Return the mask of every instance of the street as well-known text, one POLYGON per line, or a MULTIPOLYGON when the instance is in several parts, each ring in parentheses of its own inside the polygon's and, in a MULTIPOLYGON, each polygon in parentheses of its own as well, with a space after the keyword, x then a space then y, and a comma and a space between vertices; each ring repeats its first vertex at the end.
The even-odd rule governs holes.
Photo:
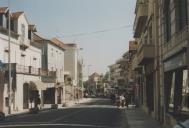
POLYGON ((39 112, 39 114, 23 114, 16 116, 8 117, 6 121, 0 123, 0 128, 23 128, 27 127, 32 128, 36 127, 45 128, 49 128, 53 127, 60 128, 108 128, 126 128, 128 127, 126 115, 125 111, 122 109, 118 109, 114 106, 112 104, 110 100, 108 99, 93 99, 89 102, 78 104, 69 108, 65 108, 54 110, 47 110, 39 112))

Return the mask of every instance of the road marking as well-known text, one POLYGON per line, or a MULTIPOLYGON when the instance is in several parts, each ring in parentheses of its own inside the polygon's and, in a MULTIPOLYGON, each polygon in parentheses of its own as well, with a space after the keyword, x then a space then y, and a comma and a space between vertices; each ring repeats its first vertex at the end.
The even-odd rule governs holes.
POLYGON ((52 123, 56 123, 56 122, 64 119, 68 117, 72 116, 81 112, 85 110, 79 110, 81 111, 71 112, 71 113, 66 115, 62 117, 60 117, 54 120, 48 122, 52 123))
POLYGON ((48 124, 23 124, 9 125, 0 125, 0 128, 16 127, 31 127, 35 126, 33 127, 38 126, 65 126, 80 127, 84 127, 99 128, 118 128, 116 127, 105 126, 97 125, 92 125, 78 124, 64 124, 66 123, 62 124, 50 124, 46 123, 48 124))
POLYGON ((75 106, 70 108, 93 108, 91 109, 98 108, 106 108, 104 109, 113 108, 117 108, 117 106, 109 105, 91 105, 89 106, 85 105, 78 105, 80 106, 75 106))

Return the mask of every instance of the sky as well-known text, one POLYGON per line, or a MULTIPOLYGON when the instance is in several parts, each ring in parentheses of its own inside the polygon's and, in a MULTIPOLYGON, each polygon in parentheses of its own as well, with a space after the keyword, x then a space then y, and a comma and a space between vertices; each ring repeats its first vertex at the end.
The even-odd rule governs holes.
MULTIPOLYGON (((129 40, 133 40, 133 34, 134 12, 135 8, 136 0, 10 0, 10 5, 11 11, 24 11, 28 19, 31 24, 35 24, 37 27, 38 34, 45 38, 50 39, 54 37, 57 37, 64 42, 75 43, 79 45, 79 47, 84 49, 80 53, 81 56, 83 56, 84 64, 85 65, 84 70, 85 74, 87 75, 89 65, 91 65, 89 69, 89 75, 93 72, 104 73, 108 70, 108 66, 115 63, 128 49, 128 44, 129 40)), ((0 6, 8 6, 8 0, 0 0, 0 6)))

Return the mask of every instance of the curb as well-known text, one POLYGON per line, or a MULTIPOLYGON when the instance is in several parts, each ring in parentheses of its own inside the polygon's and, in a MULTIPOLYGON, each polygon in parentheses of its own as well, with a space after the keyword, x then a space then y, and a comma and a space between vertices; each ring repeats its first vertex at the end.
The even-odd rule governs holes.
MULTIPOLYGON (((82 102, 82 100, 77 103, 73 102, 73 103, 68 104, 68 106, 64 107, 58 107, 57 109, 47 108, 43 108, 39 110, 39 113, 44 111, 53 110, 61 109, 66 108, 70 108, 79 104, 85 103, 91 101, 91 98, 86 98, 88 99, 84 99, 82 102)), ((13 114, 7 115, 4 117, 6 118, 18 116, 26 114, 30 114, 28 109, 27 111, 13 114)))
MULTIPOLYGON (((5 116, 5 118, 13 117, 22 115, 26 114, 30 114, 29 110, 25 111, 27 112, 22 112, 8 115, 5 116)), ((45 109, 41 109, 40 108, 39 113, 44 111, 51 110, 51 108, 43 108, 45 109)))

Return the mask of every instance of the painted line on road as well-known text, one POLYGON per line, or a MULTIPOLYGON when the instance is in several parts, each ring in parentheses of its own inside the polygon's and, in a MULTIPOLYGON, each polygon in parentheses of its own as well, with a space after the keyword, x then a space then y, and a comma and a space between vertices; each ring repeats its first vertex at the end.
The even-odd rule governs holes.
POLYGON ((104 126, 96 125, 92 125, 78 124, 64 124, 66 123, 62 124, 50 124, 46 123, 48 124, 23 124, 9 125, 0 125, 0 128, 16 127, 28 127, 43 126, 65 126, 80 127, 87 127, 90 128, 88 127, 95 128, 118 128, 116 127, 104 126))
POLYGON ((81 111, 72 112, 69 114, 62 117, 60 117, 54 120, 48 122, 52 123, 56 123, 56 122, 64 119, 79 113, 85 111, 83 110, 79 110, 81 111))

